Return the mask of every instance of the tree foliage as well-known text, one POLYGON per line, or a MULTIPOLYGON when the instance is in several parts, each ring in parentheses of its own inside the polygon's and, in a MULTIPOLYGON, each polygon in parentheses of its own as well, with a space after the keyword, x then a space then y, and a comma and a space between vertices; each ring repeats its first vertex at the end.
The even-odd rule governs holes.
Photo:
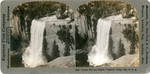
POLYGON ((65 43, 65 49, 64 47, 65 53, 64 51, 64 56, 69 56, 70 54, 70 49, 73 49, 73 46, 72 45, 74 44, 74 40, 73 37, 70 32, 71 26, 67 26, 63 25, 64 26, 60 26, 60 28, 57 32, 56 34, 58 35, 58 39, 65 43))
POLYGON ((113 41, 111 34, 112 36, 112 28, 110 28, 109 37, 109 44, 108 49, 109 55, 110 53, 113 58, 114 61, 116 59, 116 55, 113 50, 114 48, 113 44, 114 46, 113 41))
POLYGON ((23 16, 23 17, 27 16, 31 19, 36 19, 46 16, 50 16, 58 13, 59 14, 63 17, 62 18, 64 17, 65 18, 69 16, 64 14, 67 9, 69 12, 69 6, 68 6, 65 4, 57 2, 51 1, 35 1, 33 2, 29 2, 23 3, 14 8, 13 13, 15 15, 19 16, 23 16))
POLYGON ((118 55, 117 56, 118 58, 124 55, 125 55, 125 50, 124 45, 121 40, 121 38, 118 45, 118 55))
POLYGON ((70 48, 67 44, 64 49, 65 51, 63 55, 65 56, 69 56, 70 54, 70 48))
POLYGON ((52 51, 52 55, 53 57, 52 58, 54 59, 58 57, 60 57, 60 53, 59 55, 60 51, 58 45, 57 45, 55 40, 54 39, 52 51))
POLYGON ((102 18, 112 15, 116 15, 120 14, 124 15, 122 14, 127 14, 126 18, 127 16, 128 18, 133 16, 135 15, 133 14, 138 15, 134 13, 136 12, 130 13, 131 8, 132 9, 134 9, 134 7, 133 7, 127 3, 126 3, 119 1, 91 1, 93 2, 89 2, 82 5, 78 8, 79 13, 83 15, 89 15, 89 16, 93 15, 96 17, 94 18, 100 19, 98 18, 102 18))
POLYGON ((122 33, 123 33, 125 38, 129 41, 130 41, 131 45, 130 46, 130 50, 129 54, 134 54, 135 53, 135 49, 138 42, 138 35, 136 33, 135 29, 136 25, 133 25, 133 26, 130 24, 126 25, 126 28, 124 29, 122 33))

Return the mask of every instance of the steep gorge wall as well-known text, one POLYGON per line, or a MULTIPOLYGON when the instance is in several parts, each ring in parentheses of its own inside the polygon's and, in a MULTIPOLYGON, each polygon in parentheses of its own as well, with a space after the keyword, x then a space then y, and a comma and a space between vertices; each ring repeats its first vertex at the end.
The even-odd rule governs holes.
MULTIPOLYGON (((44 36, 46 40, 45 40, 47 44, 46 53, 50 56, 52 56, 52 53, 53 43, 55 39, 57 46, 58 44, 58 48, 60 51, 59 55, 60 53, 60 57, 64 56, 64 54, 65 50, 64 50, 66 45, 64 41, 63 43, 63 41, 59 39, 59 35, 57 35, 57 33, 63 26, 67 28, 69 28, 69 26, 73 27, 68 31, 70 32, 72 37, 74 37, 74 24, 70 23, 71 24, 68 24, 69 20, 61 20, 51 21, 51 20, 47 22, 46 25, 45 32, 46 30, 45 36, 44 36)), ((74 45, 72 45, 73 47, 74 48, 70 50, 70 55, 75 55, 75 52, 74 45)))

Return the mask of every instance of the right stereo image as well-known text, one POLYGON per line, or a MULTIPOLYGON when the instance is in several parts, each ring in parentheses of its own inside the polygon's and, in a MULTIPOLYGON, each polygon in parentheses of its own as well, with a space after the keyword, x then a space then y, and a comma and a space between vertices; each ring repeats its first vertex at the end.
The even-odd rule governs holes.
POLYGON ((76 47, 76 67, 139 67, 139 28, 138 15, 136 9, 131 5, 127 3, 119 1, 93 1, 80 5, 74 15, 75 27, 75 37, 76 43, 75 41, 76 47))

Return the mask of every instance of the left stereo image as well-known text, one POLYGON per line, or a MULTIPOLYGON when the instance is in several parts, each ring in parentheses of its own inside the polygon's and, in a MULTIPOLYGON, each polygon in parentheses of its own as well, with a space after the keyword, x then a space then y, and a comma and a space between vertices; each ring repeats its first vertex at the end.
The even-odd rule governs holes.
POLYGON ((15 7, 11 15, 10 25, 11 35, 11 42, 10 59, 11 67, 74 67, 75 65, 75 37, 74 30, 73 15, 73 11, 65 4, 59 2, 49 1, 35 1, 33 2, 29 2, 23 3, 15 7))

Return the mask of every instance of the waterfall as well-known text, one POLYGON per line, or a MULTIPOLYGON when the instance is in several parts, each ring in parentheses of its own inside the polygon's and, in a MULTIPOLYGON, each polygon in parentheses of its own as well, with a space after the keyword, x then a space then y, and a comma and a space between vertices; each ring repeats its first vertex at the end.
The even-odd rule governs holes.
POLYGON ((39 65, 45 64, 47 62, 45 58, 42 54, 43 42, 43 38, 45 26, 46 22, 44 21, 37 20, 33 20, 32 22, 31 29, 31 39, 30 37, 31 40, 29 46, 28 46, 23 54, 22 58, 24 66, 27 67, 35 67, 39 65))
POLYGON ((111 20, 106 20, 100 19, 98 20, 97 29, 97 36, 96 43, 92 48, 88 55, 88 58, 89 64, 94 66, 101 65, 105 63, 107 63, 113 60, 108 56, 108 51, 109 37, 109 33, 111 25, 112 20, 111 22, 111 20))

